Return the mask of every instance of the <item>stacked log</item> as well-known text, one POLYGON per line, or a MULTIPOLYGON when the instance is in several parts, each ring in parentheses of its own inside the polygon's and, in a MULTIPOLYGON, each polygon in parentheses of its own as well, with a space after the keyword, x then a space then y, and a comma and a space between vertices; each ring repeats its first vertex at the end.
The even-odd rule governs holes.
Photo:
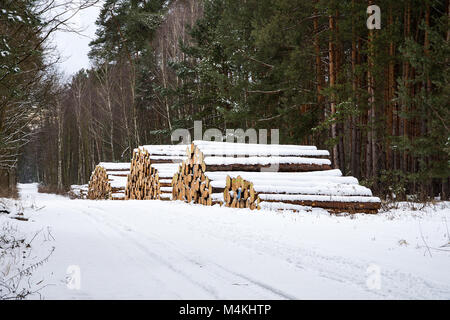
POLYGON ((206 175, 206 164, 205 166, 203 155, 193 142, 186 150, 187 158, 179 167, 178 172, 174 174, 172 182, 172 199, 210 206, 214 204, 223 204, 223 193, 224 187, 219 187, 219 189, 214 191, 210 180, 206 175))
POLYGON ((121 200, 125 199, 125 191, 127 179, 130 168, 130 163, 107 163, 103 162, 98 164, 92 173, 88 188, 88 198, 91 200, 121 200))
POLYGON ((172 181, 172 200, 181 200, 189 203, 193 202, 194 203, 210 206, 214 204, 223 204, 223 188, 221 188, 214 193, 213 192, 213 188, 210 180, 201 170, 197 164, 193 165, 189 164, 189 162, 184 162, 180 167, 178 172, 174 174, 172 181))
POLYGON ((308 208, 317 207, 323 208, 331 212, 354 212, 376 213, 380 207, 380 199, 372 196, 370 189, 360 186, 357 179, 352 177, 343 177, 340 170, 331 170, 328 150, 318 150, 313 146, 273 145, 261 145, 218 142, 194 141, 187 151, 187 159, 180 166, 178 171, 174 176, 172 185, 173 199, 207 205, 222 203, 229 207, 257 209, 261 207, 279 210, 303 210, 308 208))
POLYGON ((149 200, 153 198, 154 194, 153 190, 155 183, 152 179, 152 171, 149 153, 139 148, 134 151, 132 159, 125 192, 125 198, 128 200, 149 200))
POLYGON ((256 173, 241 172, 231 173, 230 178, 237 176, 250 182, 261 201, 261 207, 269 209, 282 210, 303 210, 307 207, 319 207, 335 213, 342 212, 348 212, 352 213, 361 212, 373 214, 377 212, 381 205, 380 199, 372 196, 371 190, 358 184, 358 180, 353 177, 344 177, 339 169, 325 171, 290 173, 266 173, 262 172, 256 173))
POLYGON ((228 175, 226 179, 226 184, 223 195, 224 201, 225 206, 233 208, 248 208, 252 210, 260 209, 259 202, 260 204, 260 199, 254 188, 253 183, 246 180, 244 180, 239 174, 236 178, 232 178, 228 175))
POLYGON ((154 174, 154 178, 156 182, 157 196, 157 200, 172 200, 172 180, 174 175, 178 170, 179 164, 168 163, 166 164, 154 164, 151 166, 155 169, 154 174))
POLYGON ((69 197, 72 199, 87 199, 88 197, 88 195, 89 185, 87 184, 83 185, 71 185, 69 193, 69 197))
MULTIPOLYGON (((289 146, 246 144, 219 142, 194 141, 187 151, 187 159, 180 165, 179 170, 173 179, 173 199, 207 205, 222 203, 233 206, 234 197, 240 197, 241 193, 234 193, 233 186, 228 186, 228 193, 224 194, 226 177, 228 173, 237 171, 254 172, 276 170, 284 172, 319 170, 330 170, 330 160, 322 158, 330 155, 327 150, 318 150, 313 146, 289 146), (228 198, 229 194, 233 199, 228 198)), ((244 207, 257 208, 257 197, 250 201, 246 198, 244 207)), ((235 182, 238 188, 248 187, 247 194, 250 190, 248 184, 243 182, 243 187, 240 180, 235 182)), ((234 203, 241 203, 241 198, 234 203)))
POLYGON ((325 150, 318 150, 313 146, 277 145, 248 144, 220 142, 194 141, 191 147, 190 157, 197 156, 194 158, 202 167, 203 171, 207 172, 224 171, 235 171, 258 172, 262 171, 297 172, 327 170, 331 169, 331 161, 327 159, 329 152, 325 150))
POLYGON ((173 175, 178 169, 178 164, 182 162, 185 158, 186 145, 148 145, 142 146, 134 150, 132 161, 125 194, 126 199, 131 200, 156 200, 154 199, 170 200, 172 192, 171 188, 173 175))

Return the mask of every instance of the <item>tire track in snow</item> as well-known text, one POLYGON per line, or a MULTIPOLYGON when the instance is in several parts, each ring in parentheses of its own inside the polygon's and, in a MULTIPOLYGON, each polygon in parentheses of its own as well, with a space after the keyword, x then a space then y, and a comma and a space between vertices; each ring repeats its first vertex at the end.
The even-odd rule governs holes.
MULTIPOLYGON (((110 235, 104 231, 105 230, 99 226, 101 225, 96 223, 94 226, 95 230, 100 234, 107 244, 112 245, 116 250, 119 249, 122 254, 127 257, 127 262, 133 261, 133 264, 138 264, 145 270, 149 270, 149 266, 148 261, 146 262, 136 258, 136 256, 132 255, 129 251, 125 245, 119 241, 112 244, 110 235)), ((160 279, 154 276, 153 276, 151 272, 147 272, 146 277, 150 276, 152 281, 157 282, 159 287, 164 288, 177 298, 181 298, 177 293, 170 288, 160 279)), ((81 211, 81 212, 86 213, 82 210, 76 212, 77 214, 81 211)), ((91 218, 92 221, 92 217, 91 218)))
POLYGON ((350 259, 342 256, 332 255, 327 255, 311 249, 300 246, 292 247, 292 244, 286 243, 281 243, 274 249, 275 242, 271 238, 269 243, 266 241, 258 241, 257 246, 252 246, 252 241, 237 241, 233 238, 227 238, 215 233, 208 233, 211 236, 233 242, 236 246, 244 246, 251 250, 265 254, 270 254, 286 261, 287 256, 290 264, 299 269, 317 272, 320 277, 342 283, 360 290, 362 289, 369 294, 382 298, 410 299, 420 297, 424 299, 437 298, 443 298, 448 299, 450 296, 450 286, 424 279, 411 273, 392 268, 382 268, 381 272, 382 282, 382 290, 372 290, 368 288, 366 284, 367 276, 366 270, 374 261, 366 261, 362 259, 350 259))
MULTIPOLYGON (((121 223, 116 219, 114 219, 115 224, 113 224, 109 221, 111 217, 100 219, 83 210, 82 212, 103 225, 107 225, 112 229, 131 240, 134 243, 142 250, 155 259, 159 260, 172 270, 182 275, 195 284, 200 286, 209 292, 217 299, 219 298, 216 291, 209 286, 207 286, 197 281, 192 280, 188 275, 160 256, 167 255, 169 250, 177 256, 188 262, 192 265, 198 266, 202 266, 202 272, 207 272, 214 276, 214 278, 226 280, 228 284, 243 282, 243 280, 249 282, 263 292, 269 293, 269 297, 275 297, 292 300, 297 298, 260 281, 252 279, 249 277, 239 273, 230 270, 213 262, 203 263, 181 252, 175 245, 159 239, 145 235, 136 230, 131 230, 135 233, 138 233, 141 238, 145 238, 153 243, 157 243, 160 247, 165 249, 161 255, 151 252, 148 248, 132 237, 129 233, 125 233, 118 228, 129 231, 130 227, 121 223), (224 271, 228 275, 224 277, 224 271), (209 265, 205 269, 205 265, 209 265), (211 267, 215 265, 215 269, 211 267)), ((103 214, 106 211, 102 208, 94 208, 103 214)))
MULTIPOLYGON (((409 273, 403 272, 397 269, 390 269, 382 268, 381 272, 382 290, 372 290, 367 287, 366 283, 367 277, 366 271, 372 261, 350 259, 334 255, 324 255, 315 250, 308 249, 300 246, 294 248, 290 248, 285 244, 281 244, 277 249, 271 251, 282 257, 289 257, 290 262, 298 268, 306 270, 315 270, 321 277, 336 281, 339 281, 353 287, 363 289, 369 293, 382 298, 406 299, 417 298, 427 299, 434 298, 448 298, 450 295, 450 287, 429 281, 409 273)), ((263 252, 267 252, 270 248, 262 246, 254 249, 263 252)))
MULTIPOLYGON (((431 281, 399 269, 389 268, 382 268, 381 274, 382 278, 382 291, 370 290, 366 285, 367 276, 366 271, 372 261, 339 255, 335 255, 323 252, 318 248, 311 248, 301 244, 295 246, 291 243, 273 241, 273 237, 266 239, 258 234, 258 242, 239 240, 229 236, 229 232, 210 232, 208 226, 197 226, 196 220, 188 225, 193 231, 206 232, 208 237, 217 239, 222 242, 227 241, 239 248, 245 248, 254 252, 258 252, 286 262, 295 268, 315 273, 326 281, 330 280, 342 283, 343 287, 351 287, 369 294, 376 298, 391 298, 400 299, 423 298, 448 298, 450 294, 450 288, 445 285, 431 281)), ((108 212, 108 208, 103 206, 89 206, 90 211, 94 210, 99 213, 96 217, 100 225, 109 224, 110 228, 123 231, 130 237, 129 231, 136 233, 134 242, 142 246, 141 251, 149 251, 159 258, 167 256, 183 257, 182 261, 189 262, 188 270, 203 267, 203 272, 213 275, 215 279, 220 279, 231 282, 239 282, 246 281, 267 294, 285 299, 296 299, 290 295, 280 291, 275 288, 238 272, 234 272, 219 264, 215 264, 209 260, 196 259, 180 252, 176 244, 166 239, 162 241, 138 230, 131 224, 125 223, 121 215, 117 216, 108 212), (150 241, 158 245, 155 253, 144 244, 150 241), (142 239, 148 239, 143 243, 142 239)), ((165 261, 175 268, 174 272, 179 273, 179 269, 170 261, 165 261)), ((213 288, 203 284, 209 289, 216 292, 216 296, 221 296, 213 288)), ((86 211, 84 204, 79 211, 86 211)), ((185 272, 185 277, 190 278, 189 274, 185 272)), ((156 235, 150 228, 148 232, 156 235)), ((250 234, 250 239, 257 234, 250 234)), ((210 221, 206 223, 216 223, 210 221)))
MULTIPOLYGON (((382 268, 381 272, 382 290, 372 290, 367 287, 366 282, 368 276, 366 272, 368 267, 374 262, 362 259, 348 258, 343 256, 324 254, 318 251, 300 246, 293 247, 285 243, 280 243, 274 251, 274 243, 271 238, 269 246, 266 241, 259 241, 257 246, 251 245, 252 242, 238 241, 229 237, 225 238, 216 233, 209 232, 208 236, 218 239, 232 242, 239 247, 245 247, 250 250, 273 256, 285 261, 287 256, 290 264, 299 269, 306 270, 317 273, 320 277, 342 283, 349 287, 353 287, 358 290, 362 290, 369 294, 379 298, 411 299, 419 297, 423 299, 438 298, 444 298, 448 299, 450 295, 450 286, 425 279, 419 276, 393 268, 382 268)), ((239 274, 220 266, 228 272, 239 276, 239 274)), ((207 231, 209 228, 197 228, 196 229, 202 232, 207 231)), ((289 297, 291 296, 282 292, 280 296, 289 297)), ((189 225, 195 228, 195 224, 189 225)), ((251 278, 246 280, 251 282, 251 278)))
MULTIPOLYGON (((121 241, 111 241, 111 234, 108 234, 102 224, 97 223, 92 217, 88 221, 89 226, 101 239, 101 241, 89 244, 90 247, 97 246, 95 247, 105 249, 101 246, 106 246, 110 249, 112 248, 116 254, 119 249, 121 255, 125 256, 125 260, 117 254, 116 256, 120 257, 120 265, 125 262, 134 267, 140 267, 144 270, 149 270, 149 265, 148 261, 142 261, 142 259, 137 259, 127 248, 121 241), (94 220, 96 223, 92 223, 94 220)), ((86 206, 73 205, 68 208, 65 204, 58 201, 54 201, 48 206, 59 211, 64 212, 64 215, 73 220, 68 223, 78 222, 73 221, 74 218, 78 220, 85 217, 80 215, 80 213, 85 213, 86 206)), ((167 294, 178 299, 182 298, 176 292, 160 279, 152 275, 152 272, 145 272, 146 280, 150 280, 159 288, 163 289, 166 297, 167 294)), ((78 291, 74 291, 70 293, 75 296, 73 298, 95 299, 97 293, 93 291, 92 295, 87 292, 78 291)), ((56 250, 67 250, 67 248, 60 248, 57 242, 56 246, 56 250)), ((138 296, 133 295, 133 298, 139 297, 140 298, 147 296, 142 294, 142 293, 138 296)), ((106 269, 101 260, 96 266, 101 266, 106 269)), ((127 274, 123 274, 122 278, 127 278, 127 274)), ((59 230, 63 235, 64 229, 59 230)), ((129 298, 128 296, 124 296, 125 300, 129 298)), ((109 269, 110 265, 106 267, 109 269)), ((72 259, 76 258, 75 255, 72 259)))
MULTIPOLYGON (((173 272, 178 276, 180 276, 185 280, 197 287, 200 288, 210 296, 217 300, 218 298, 217 294, 214 289, 197 281, 193 280, 190 276, 180 269, 175 267, 172 263, 168 262, 159 255, 155 253, 150 251, 145 245, 143 245, 138 241, 134 239, 129 235, 125 232, 120 230, 115 226, 109 223, 104 219, 99 219, 83 209, 81 212, 97 223, 107 227, 112 230, 118 234, 123 238, 131 242, 144 253, 154 261, 156 261, 164 266, 169 270, 173 272)), ((95 210, 102 211, 104 210, 95 208, 95 210)))

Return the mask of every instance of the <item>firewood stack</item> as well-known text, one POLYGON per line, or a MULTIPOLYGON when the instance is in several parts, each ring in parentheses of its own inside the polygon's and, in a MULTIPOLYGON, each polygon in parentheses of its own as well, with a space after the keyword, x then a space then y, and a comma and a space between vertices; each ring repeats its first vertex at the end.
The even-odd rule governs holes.
POLYGON ((177 171, 178 165, 186 158, 185 153, 186 145, 150 145, 146 146, 142 146, 134 150, 132 161, 125 194, 126 200, 153 200, 157 199, 166 200, 171 200, 172 189, 171 187, 173 174, 177 171))
POLYGON ((114 200, 121 200, 125 199, 125 190, 127 178, 130 168, 130 163, 107 163, 103 162, 98 164, 92 174, 91 177, 88 188, 88 199, 93 200, 105 200, 109 199, 114 200))

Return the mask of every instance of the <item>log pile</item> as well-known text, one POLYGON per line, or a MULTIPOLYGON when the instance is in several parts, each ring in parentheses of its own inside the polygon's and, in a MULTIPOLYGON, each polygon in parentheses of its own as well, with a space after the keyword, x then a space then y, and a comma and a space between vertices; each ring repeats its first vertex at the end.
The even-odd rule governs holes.
POLYGON ((152 171, 150 159, 149 154, 144 150, 138 149, 134 151, 133 156, 131 160, 130 171, 128 176, 126 188, 125 192, 125 196, 126 200, 149 200, 153 198, 154 192, 152 191, 154 187, 154 181, 151 179, 152 175, 152 171))
POLYGON ((149 145, 147 146, 142 146, 134 150, 130 172, 124 197, 128 200, 171 200, 172 190, 172 179, 174 174, 178 168, 178 164, 185 160, 185 155, 186 145, 149 145))
POLYGON ((187 162, 184 162, 180 167, 178 172, 174 174, 172 181, 172 200, 181 200, 189 203, 193 202, 194 203, 210 206, 214 204, 223 204, 223 187, 215 193, 213 198, 213 190, 211 182, 205 174, 201 172, 198 165, 192 166, 187 162))
POLYGON ((206 175, 206 165, 204 162, 204 157, 197 146, 193 143, 186 149, 187 158, 179 167, 178 172, 174 174, 172 181, 172 199, 210 206, 214 204, 223 204, 223 193, 224 187, 219 187, 219 190, 213 190, 212 182, 206 175))
POLYGON ((88 188, 88 199, 93 200, 121 200, 125 199, 125 191, 127 179, 130 168, 130 163, 108 163, 104 162, 98 164, 91 175, 88 188))
POLYGON ((71 185, 69 193, 69 197, 72 199, 86 199, 88 198, 88 194, 89 186, 88 184, 84 185, 71 185))
POLYGON ((357 179, 350 177, 343 177, 340 170, 331 170, 328 150, 318 150, 313 146, 273 145, 238 144, 234 143, 218 142, 194 141, 187 151, 187 159, 180 166, 172 181, 172 199, 206 205, 218 203, 231 207, 257 209, 261 207, 280 210, 301 210, 305 208, 316 207, 324 208, 331 212, 357 212, 376 213, 380 207, 380 199, 372 196, 370 189, 360 186, 357 179))
POLYGON ((340 170, 331 170, 328 150, 318 150, 313 146, 275 145, 263 145, 217 142, 195 141, 190 146, 178 145, 174 146, 160 145, 143 146, 135 149, 131 164, 116 164, 102 163, 97 166, 91 178, 88 195, 89 199, 179 200, 208 206, 219 204, 234 208, 248 208, 252 210, 263 208, 275 210, 307 210, 317 206, 332 212, 357 212, 376 213, 380 207, 380 199, 372 196, 370 189, 361 186, 356 178, 343 176, 340 170))
MULTIPOLYGON (((155 164, 151 166, 155 168, 155 178, 157 182, 158 198, 160 200, 172 200, 172 181, 174 174, 178 171, 179 165, 177 162, 176 164, 170 163, 165 164, 155 164)), ((186 146, 182 147, 185 148, 186 146)))
POLYGON ((229 177, 234 177, 238 175, 242 178, 252 183, 254 189, 261 201, 260 207, 265 208, 279 210, 292 210, 296 211, 305 210, 305 207, 320 207, 334 213, 343 212, 357 213, 355 212, 376 213, 380 207, 380 199, 372 196, 371 190, 358 184, 358 180, 353 177, 344 177, 339 169, 331 170, 315 172, 283 173, 248 173, 244 172, 238 173, 233 173, 229 177))
POLYGON ((223 195, 224 201, 225 206, 233 208, 248 208, 252 210, 260 209, 259 202, 260 204, 260 199, 254 188, 253 183, 243 179, 240 175, 235 178, 232 178, 228 175, 226 179, 226 184, 223 195))
POLYGON ((210 205, 217 203, 233 206, 241 206, 241 200, 245 203, 244 207, 257 208, 257 197, 252 196, 251 200, 240 198, 241 194, 234 192, 233 188, 245 191, 244 186, 248 189, 245 195, 250 192, 249 184, 235 181, 237 188, 233 186, 228 186, 228 193, 224 194, 226 177, 231 172, 245 172, 276 171, 289 172, 319 170, 329 170, 331 164, 329 160, 325 158, 330 154, 325 150, 319 150, 312 146, 288 146, 247 144, 218 142, 194 141, 187 151, 187 159, 180 166, 178 171, 173 180, 173 193, 172 198, 176 200, 182 200, 199 204, 210 205), (239 199, 233 202, 235 196, 239 199))

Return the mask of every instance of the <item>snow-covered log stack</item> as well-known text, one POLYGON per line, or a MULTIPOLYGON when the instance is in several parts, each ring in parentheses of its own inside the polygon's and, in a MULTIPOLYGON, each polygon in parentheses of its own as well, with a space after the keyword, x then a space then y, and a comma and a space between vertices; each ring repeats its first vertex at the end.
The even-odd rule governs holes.
POLYGON ((130 172, 129 176, 128 176, 125 194, 125 198, 128 200, 145 200, 153 198, 149 191, 154 187, 154 182, 151 180, 152 172, 149 154, 146 151, 139 149, 134 150, 133 156, 131 161, 130 172))
MULTIPOLYGON (((213 189, 212 182, 202 170, 198 164, 192 164, 191 159, 189 159, 181 164, 177 173, 175 173, 172 182, 172 200, 180 200, 210 206, 214 204, 223 204, 223 192, 224 188, 222 185, 214 191, 213 189)), ((190 148, 188 152, 190 153, 190 148)))
POLYGON ((70 191, 69 192, 69 196, 74 199, 87 199, 88 195, 89 185, 87 184, 85 185, 71 185, 70 191))
POLYGON ((224 200, 224 204, 228 207, 235 208, 248 208, 252 210, 260 209, 259 205, 260 199, 257 194, 252 183, 244 179, 240 176, 233 178, 227 176, 226 180, 226 184, 223 196, 224 200))
POLYGON ((183 162, 173 180, 173 199, 209 205, 224 201, 223 194, 225 187, 225 180, 228 173, 237 171, 252 172, 268 171, 295 172, 329 170, 331 164, 329 160, 323 158, 330 156, 327 150, 318 150, 313 146, 273 145, 266 145, 235 143, 199 141, 194 141, 188 149, 187 160, 183 162))
MULTIPOLYGON (((165 164, 153 164, 152 167, 155 170, 154 173, 156 183, 157 193, 157 199, 162 200, 172 200, 172 181, 174 174, 178 171, 179 163, 169 163, 165 164)), ((182 147, 185 148, 186 146, 182 147)), ((182 157, 185 158, 187 157, 182 157)))
POLYGON ((210 206, 214 204, 223 204, 223 192, 224 188, 222 185, 215 193, 212 186, 212 182, 206 175, 206 165, 204 161, 203 155, 195 144, 193 143, 186 149, 187 159, 180 165, 177 173, 175 173, 172 182, 172 200, 180 200, 210 206), (215 196, 213 198, 213 192, 215 196))
POLYGON ((308 172, 285 173, 281 172, 261 172, 257 173, 247 172, 231 172, 229 178, 240 177, 251 183, 255 192, 261 201, 261 207, 271 209, 281 210, 285 209, 296 210, 303 210, 304 206, 324 208, 332 212, 348 212, 352 213, 357 212, 376 213, 380 207, 380 199, 372 196, 371 190, 358 184, 358 180, 353 177, 344 177, 339 169, 332 170, 308 172))
POLYGON ((279 145, 264 145, 198 141, 194 141, 188 149, 187 159, 180 166, 178 171, 173 180, 173 199, 207 205, 222 203, 230 207, 247 208, 253 209, 261 207, 275 209, 282 209, 299 210, 307 207, 321 207, 333 212, 357 212, 376 213, 380 206, 380 199, 372 196, 371 190, 359 185, 358 180, 352 177, 343 177, 340 170, 331 170, 328 150, 318 150, 313 146, 279 145))
POLYGON ((110 163, 102 162, 97 165, 91 176, 88 189, 88 198, 92 200, 100 200, 104 199, 119 200, 125 199, 125 189, 127 181, 127 177, 130 171, 130 163, 110 163))
POLYGON ((149 145, 142 146, 134 150, 126 191, 126 199, 135 200, 152 200, 156 199, 167 200, 171 200, 172 190, 172 179, 174 174, 178 169, 179 163, 186 159, 186 145, 149 145))

